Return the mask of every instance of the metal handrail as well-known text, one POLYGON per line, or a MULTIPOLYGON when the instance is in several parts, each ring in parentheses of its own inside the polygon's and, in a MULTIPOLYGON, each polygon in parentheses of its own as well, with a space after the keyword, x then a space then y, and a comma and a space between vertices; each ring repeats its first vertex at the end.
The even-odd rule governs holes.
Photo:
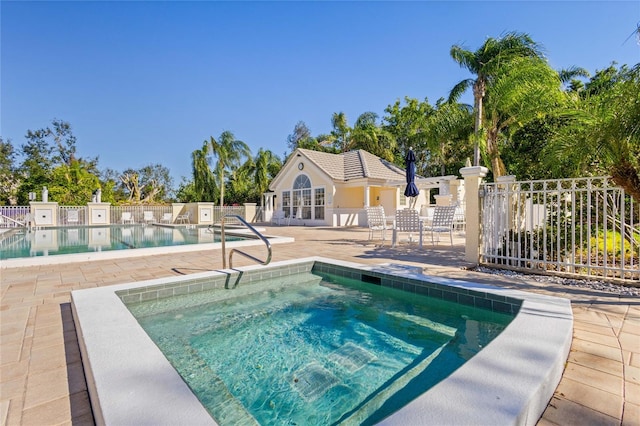
POLYGON ((265 243, 268 251, 267 259, 264 261, 238 249, 234 248, 229 252, 229 268, 233 270, 232 261, 232 257, 235 252, 243 256, 263 265, 266 265, 270 263, 272 256, 272 249, 271 244, 266 237, 265 237, 244 219, 240 215, 226 214, 221 219, 221 244, 223 264, 223 269, 226 269, 225 224, 225 218, 230 217, 236 218, 265 243))
POLYGON ((1 217, 5 220, 7 220, 14 223, 18 225, 18 227, 27 227, 27 220, 25 220, 25 223, 21 222, 17 220, 7 216, 3 214, 0 214, 1 217))

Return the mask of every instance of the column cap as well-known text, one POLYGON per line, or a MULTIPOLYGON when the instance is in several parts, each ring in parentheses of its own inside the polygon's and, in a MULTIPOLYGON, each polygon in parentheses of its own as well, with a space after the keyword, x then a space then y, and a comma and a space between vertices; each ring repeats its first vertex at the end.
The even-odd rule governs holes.
POLYGON ((487 174, 489 170, 485 167, 481 166, 472 166, 470 167, 464 167, 459 170, 460 174, 464 177, 475 177, 473 176, 481 177, 485 177, 487 174))

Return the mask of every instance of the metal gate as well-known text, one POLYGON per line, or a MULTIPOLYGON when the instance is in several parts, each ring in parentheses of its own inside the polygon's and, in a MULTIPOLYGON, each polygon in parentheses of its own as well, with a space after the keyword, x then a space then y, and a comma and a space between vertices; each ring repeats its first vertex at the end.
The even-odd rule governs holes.
POLYGON ((505 268, 556 274, 640 282, 640 203, 614 184, 608 176, 591 178, 487 183, 481 187, 480 263, 505 268))

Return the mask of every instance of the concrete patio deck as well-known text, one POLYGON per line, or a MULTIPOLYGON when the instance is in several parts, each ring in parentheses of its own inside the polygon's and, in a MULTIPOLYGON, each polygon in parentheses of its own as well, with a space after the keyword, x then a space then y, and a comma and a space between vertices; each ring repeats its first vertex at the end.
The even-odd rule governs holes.
MULTIPOLYGON (((640 297, 619 297, 605 292, 537 282, 528 278, 499 276, 470 271, 464 259, 463 239, 457 238, 453 248, 445 242, 433 248, 427 241, 422 249, 405 243, 391 249, 390 241, 367 241, 368 230, 363 228, 267 227, 266 234, 293 236, 295 243, 274 245, 273 260, 278 261, 314 255, 367 264, 398 263, 422 267, 425 274, 485 283, 571 299, 574 316, 574 338, 563 378, 538 425, 640 425, 640 297)), ((72 290, 220 269, 222 264, 219 250, 205 251, 45 266, 0 269, 1 296, 0 309, 1 337, 0 356, 0 425, 94 425, 69 301, 72 290)), ((257 247, 246 250, 263 258, 264 247, 257 247)), ((238 257, 233 260, 239 266, 250 264, 248 260, 238 257)))

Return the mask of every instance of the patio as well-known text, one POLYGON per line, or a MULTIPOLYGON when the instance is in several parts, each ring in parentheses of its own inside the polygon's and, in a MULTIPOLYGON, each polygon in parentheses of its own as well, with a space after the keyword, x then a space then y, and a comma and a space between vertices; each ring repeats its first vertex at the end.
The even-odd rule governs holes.
MULTIPOLYGON (((273 252, 273 262, 314 255, 367 264, 398 263, 422 267, 425 274, 467 280, 563 297, 571 299, 574 316, 574 339, 564 375, 539 425, 576 424, 636 425, 640 423, 640 300, 636 297, 624 297, 599 291, 542 283, 526 278, 492 275, 466 270, 470 265, 464 261, 464 239, 454 234, 454 247, 442 243, 434 247, 427 241, 422 249, 403 243, 392 249, 389 239, 384 244, 379 240, 368 241, 368 228, 267 227, 265 234, 288 236, 296 238, 295 243, 277 245, 273 252)), ((94 424, 69 302, 71 290, 219 269, 223 265, 217 250, 99 261, 61 265, 1 269, 1 299, 0 310, 2 349, 0 353, 1 375, 0 424, 12 425, 94 424)), ((250 253, 261 257, 264 247, 247 248, 250 253)), ((248 260, 238 257, 237 266, 249 264, 248 260)))

